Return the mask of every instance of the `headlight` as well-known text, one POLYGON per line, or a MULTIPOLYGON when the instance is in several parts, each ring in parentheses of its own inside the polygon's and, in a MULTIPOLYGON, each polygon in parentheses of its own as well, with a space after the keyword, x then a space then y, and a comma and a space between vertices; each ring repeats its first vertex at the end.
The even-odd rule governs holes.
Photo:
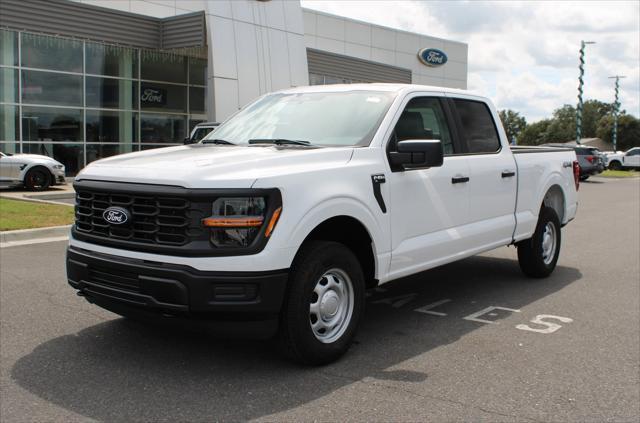
MULTIPOLYGON (((216 247, 225 248, 240 248, 250 246, 265 226, 267 208, 265 198, 261 197, 229 197, 217 199, 212 206, 212 215, 202 221, 204 226, 210 228, 210 240, 216 247)), ((269 237, 280 215, 281 207, 273 212, 264 232, 265 237, 269 237)))

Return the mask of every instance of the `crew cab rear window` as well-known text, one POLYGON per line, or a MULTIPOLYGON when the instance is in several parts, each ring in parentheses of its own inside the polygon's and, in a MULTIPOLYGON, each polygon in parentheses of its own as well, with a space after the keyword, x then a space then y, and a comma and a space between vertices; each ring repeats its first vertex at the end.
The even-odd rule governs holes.
POLYGON ((462 130, 465 137, 468 148, 468 153, 494 153, 500 149, 500 143, 497 131, 490 111, 485 103, 476 101, 458 99, 454 99, 457 111, 461 121, 462 130))

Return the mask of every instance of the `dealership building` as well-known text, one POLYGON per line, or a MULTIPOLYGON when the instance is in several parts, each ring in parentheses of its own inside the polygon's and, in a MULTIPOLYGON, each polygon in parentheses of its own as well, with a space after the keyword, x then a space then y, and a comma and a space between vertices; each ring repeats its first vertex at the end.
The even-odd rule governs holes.
POLYGON ((298 1, 221 0, 1 0, 0 5, 0 151, 7 153, 31 153, 51 156, 62 162, 71 176, 93 160, 122 153, 180 144, 197 122, 221 121, 261 94, 290 87, 321 84, 368 82, 412 83, 465 89, 467 84, 467 44, 389 28, 302 8, 298 1))

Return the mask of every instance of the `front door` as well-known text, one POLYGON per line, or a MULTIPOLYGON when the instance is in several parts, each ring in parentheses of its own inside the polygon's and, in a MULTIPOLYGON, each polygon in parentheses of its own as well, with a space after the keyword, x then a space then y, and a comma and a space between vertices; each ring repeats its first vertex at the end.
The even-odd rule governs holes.
POLYGON ((463 241, 458 234, 458 228, 466 223, 468 216, 468 186, 466 182, 469 175, 468 163, 466 156, 456 156, 458 145, 455 132, 449 122, 450 116, 445 101, 439 97, 415 95, 405 100, 405 106, 396 123, 392 134, 388 142, 387 151, 394 151, 396 142, 411 139, 438 139, 442 141, 445 155, 443 166, 425 169, 405 170, 394 169, 388 177, 390 201, 390 212, 392 243, 392 253, 389 277, 392 279, 414 273, 450 260, 463 250, 460 245, 463 241))

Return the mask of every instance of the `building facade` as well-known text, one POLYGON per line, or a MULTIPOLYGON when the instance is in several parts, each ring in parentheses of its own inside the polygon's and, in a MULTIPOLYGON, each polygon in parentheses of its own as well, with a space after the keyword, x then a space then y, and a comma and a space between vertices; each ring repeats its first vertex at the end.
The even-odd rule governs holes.
POLYGON ((466 88, 467 68, 467 48, 466 44, 383 27, 301 8, 298 1, 214 0, 1 0, 0 5, 0 150, 6 153, 31 153, 49 155, 64 163, 70 177, 93 160, 127 152, 180 144, 197 122, 223 120, 260 95, 272 91, 302 85, 365 82, 401 82, 460 88, 466 88), (439 63, 428 63, 424 51, 439 55, 439 63))

